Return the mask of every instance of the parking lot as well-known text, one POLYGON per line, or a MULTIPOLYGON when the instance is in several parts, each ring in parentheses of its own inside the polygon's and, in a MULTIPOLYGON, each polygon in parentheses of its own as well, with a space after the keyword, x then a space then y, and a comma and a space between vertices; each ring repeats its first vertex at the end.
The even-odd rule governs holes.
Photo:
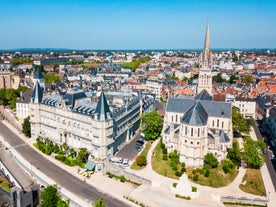
POLYGON ((133 161, 139 152, 136 148, 136 143, 137 141, 140 137, 140 133, 137 134, 119 151, 115 154, 115 157, 119 157, 126 158, 131 161, 132 159, 133 161))

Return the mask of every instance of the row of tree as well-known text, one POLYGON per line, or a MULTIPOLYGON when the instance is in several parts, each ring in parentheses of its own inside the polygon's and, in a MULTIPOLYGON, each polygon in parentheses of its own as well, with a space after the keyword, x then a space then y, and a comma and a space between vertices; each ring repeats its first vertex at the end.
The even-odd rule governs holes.
POLYGON ((134 72, 135 70, 141 63, 145 63, 151 60, 152 59, 148 56, 144 57, 142 57, 138 59, 134 60, 133 60, 130 62, 126 62, 122 64, 122 68, 123 67, 131 68, 134 72))
POLYGON ((24 86, 20 86, 18 89, 8 88, 10 89, 2 88, 0 90, 0 105, 7 106, 12 109, 15 109, 16 107, 16 100, 20 95, 20 93, 25 91, 29 89, 28 88, 24 86))

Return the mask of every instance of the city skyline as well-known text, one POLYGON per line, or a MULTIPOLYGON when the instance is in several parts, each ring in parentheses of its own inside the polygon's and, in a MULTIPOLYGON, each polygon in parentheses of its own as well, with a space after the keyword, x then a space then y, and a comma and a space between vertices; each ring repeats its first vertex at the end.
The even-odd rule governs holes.
POLYGON ((23 1, 3 1, 2 6, 6 9, 1 12, 2 28, 6 28, 0 35, 0 49, 33 48, 60 48, 102 50, 159 49, 195 49, 202 48, 205 28, 208 20, 210 26, 211 48, 276 48, 276 28, 272 26, 276 15, 274 11, 276 7, 276 3, 269 1, 233 1, 229 2, 196 0, 191 2, 181 1, 141 1, 137 2, 125 1, 111 1, 107 0, 99 2, 95 1, 55 1, 39 2, 31 0, 23 1))

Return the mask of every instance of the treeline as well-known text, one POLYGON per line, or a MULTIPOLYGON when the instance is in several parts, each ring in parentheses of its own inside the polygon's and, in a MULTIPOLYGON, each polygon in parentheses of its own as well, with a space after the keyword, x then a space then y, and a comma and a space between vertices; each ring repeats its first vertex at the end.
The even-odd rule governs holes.
POLYGON ((122 64, 122 67, 127 67, 132 69, 133 72, 140 64, 150 61, 152 59, 148 56, 144 57, 143 57, 136 60, 132 60, 131 62, 126 62, 122 64))
POLYGON ((42 75, 44 76, 45 83, 52 84, 53 82, 57 82, 61 80, 60 76, 56 75, 51 75, 46 74, 42 75))
POLYGON ((12 109, 15 109, 16 107, 16 98, 20 96, 20 92, 24 92, 29 89, 28 88, 24 86, 21 86, 17 89, 12 89, 14 88, 6 89, 4 88, 0 89, 0 105, 7 106, 12 109))
POLYGON ((27 57, 16 57, 12 59, 11 62, 13 64, 18 65, 19 64, 32 63, 32 59, 27 57))

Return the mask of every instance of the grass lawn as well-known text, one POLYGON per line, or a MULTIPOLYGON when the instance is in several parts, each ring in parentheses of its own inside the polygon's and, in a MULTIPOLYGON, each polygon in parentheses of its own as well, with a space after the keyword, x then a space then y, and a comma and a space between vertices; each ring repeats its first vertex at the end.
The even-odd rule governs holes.
MULTIPOLYGON (((145 156, 147 159, 147 155, 149 150, 151 146, 151 141, 147 141, 146 144, 145 148, 143 150, 140 155, 143 156, 145 156)), ((136 163, 136 161, 134 161, 131 167, 131 169, 136 170, 140 170, 145 168, 145 166, 138 166, 136 163)))
MULTIPOLYGON (((205 177, 204 175, 199 173, 199 169, 197 170, 198 172, 196 173, 199 177, 199 180, 197 181, 192 181, 194 182, 204 186, 208 186, 212 187, 217 188, 229 185, 235 178, 237 176, 238 172, 238 170, 233 170, 233 172, 231 173, 224 173, 224 172, 221 165, 216 168, 210 169, 210 175, 209 177, 205 177)), ((188 168, 186 169, 188 175, 192 174, 192 170, 195 168, 188 168)))
POLYGON ((250 169, 248 168, 244 177, 243 180, 245 183, 244 185, 242 184, 239 186, 242 191, 253 194, 263 196, 264 191, 265 193, 265 188, 263 182, 260 171, 259 169, 250 169))
MULTIPOLYGON (((153 170, 159 174, 163 175, 164 176, 176 179, 179 179, 179 177, 175 175, 175 171, 170 167, 170 159, 166 160, 163 160, 162 157, 163 155, 161 147, 161 143, 159 142, 154 150, 154 154, 152 157, 152 166, 153 170)), ((179 164, 178 167, 178 169, 181 169, 181 164, 179 164)))

